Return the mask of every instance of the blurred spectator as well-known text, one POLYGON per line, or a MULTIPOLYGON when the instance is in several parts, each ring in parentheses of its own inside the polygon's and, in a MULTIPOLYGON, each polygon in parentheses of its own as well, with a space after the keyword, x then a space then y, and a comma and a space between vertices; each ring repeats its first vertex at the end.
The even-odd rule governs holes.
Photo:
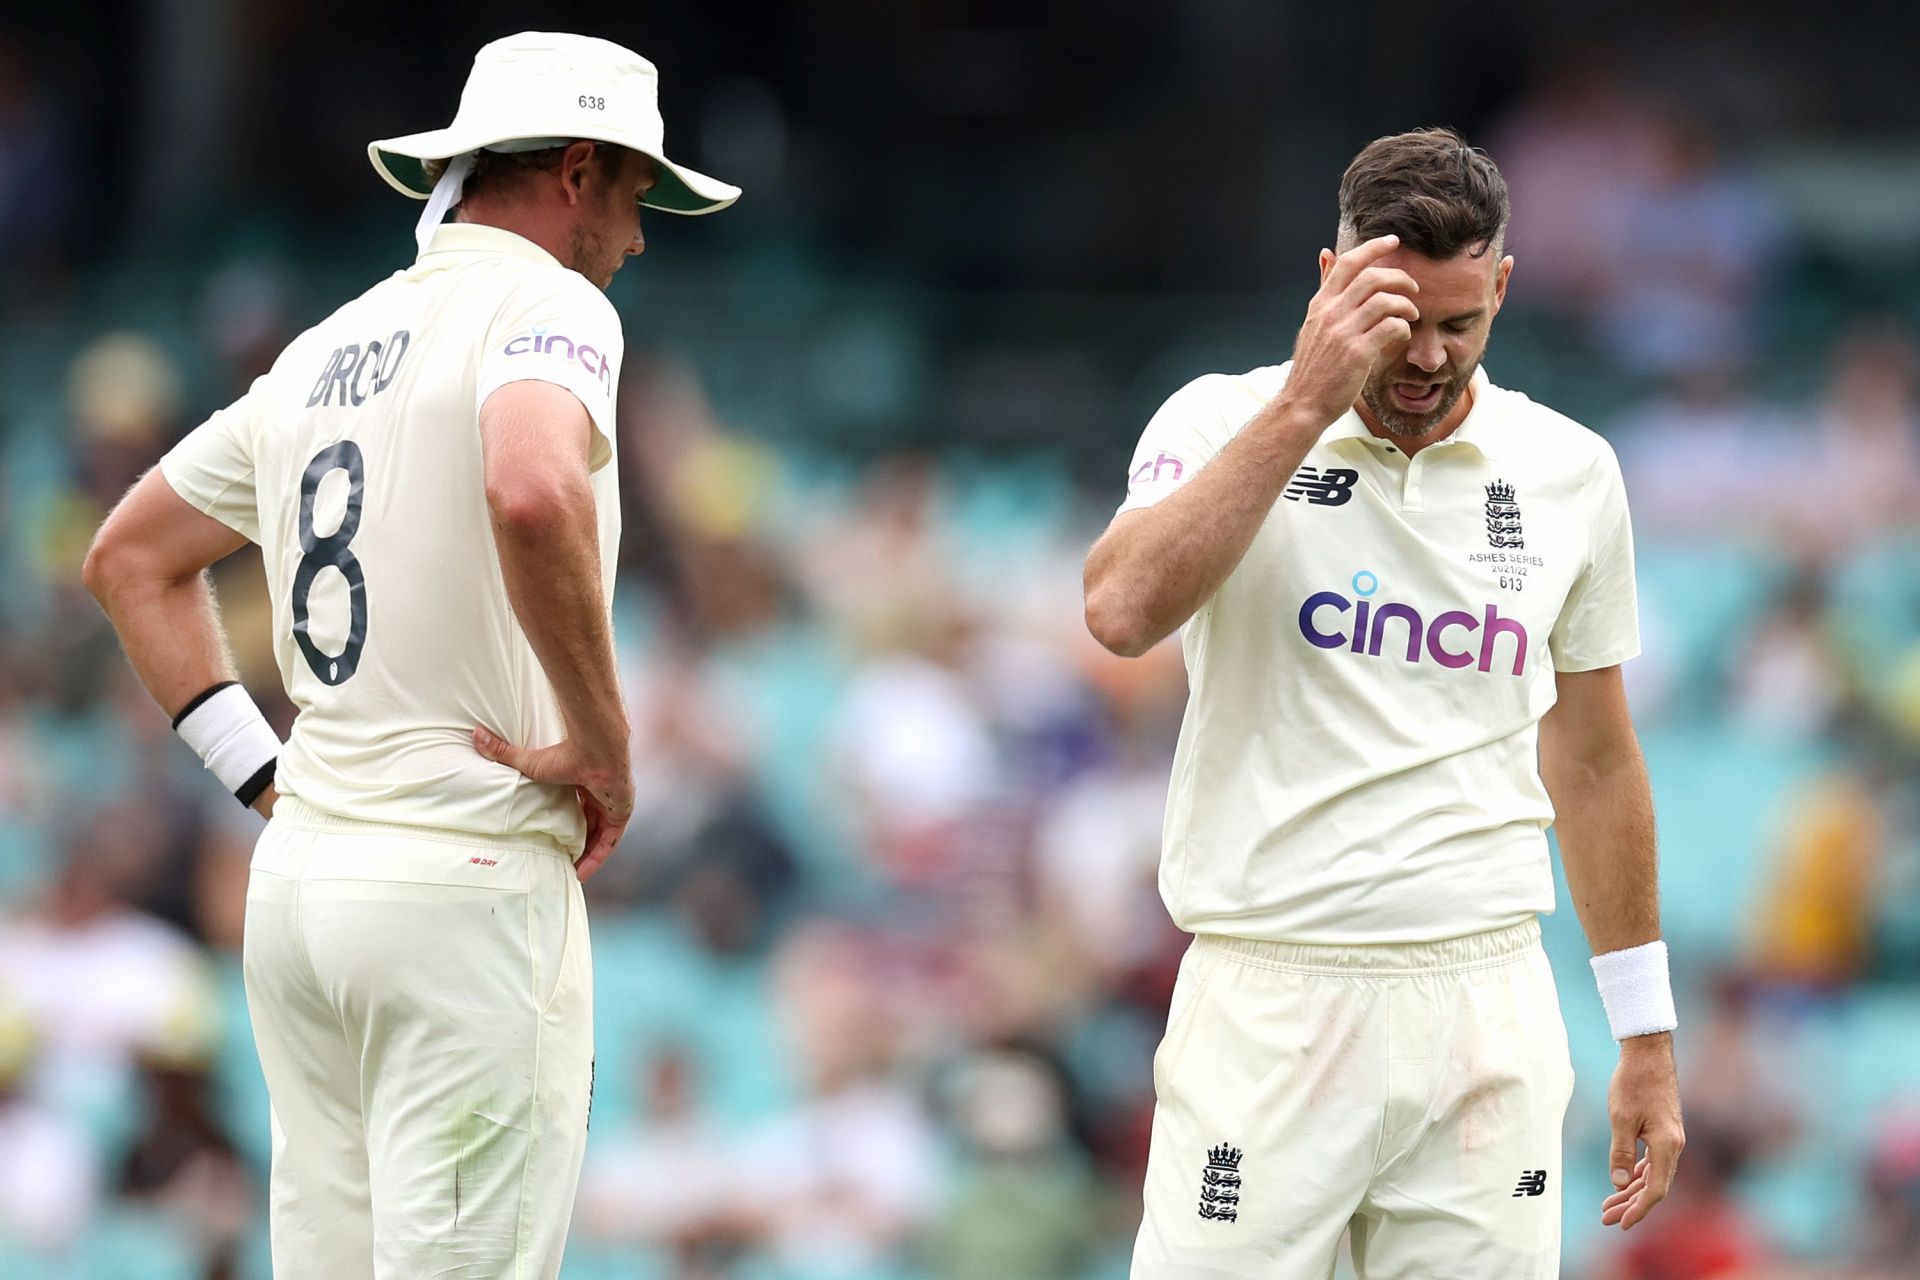
POLYGON ((1805 789, 1789 812, 1759 902, 1754 926, 1753 971, 1770 982, 1830 988, 1862 975, 1872 950, 1877 872, 1887 837, 1876 792, 1866 783, 1871 771, 1840 768, 1805 789))
POLYGON ((1062 791, 1047 811, 1036 842, 1044 917, 1072 931, 1076 945, 1094 960, 1106 976, 1119 975, 1142 963, 1157 950, 1163 925, 1157 881, 1161 825, 1165 804, 1165 762, 1149 759, 1124 770, 1091 770, 1062 791))
POLYGON ((1743 652, 1731 665, 1733 687, 1729 693, 1729 712, 1742 729, 1761 735, 1807 740, 1834 729, 1847 706, 1851 691, 1843 655, 1829 632, 1823 581, 1818 574, 1804 571, 1795 575, 1769 612, 1755 622, 1743 652))
POLYGON ((683 363, 644 350, 631 354, 623 371, 620 405, 623 527, 621 559, 651 587, 663 610, 663 624, 686 639, 743 639, 777 625, 787 602, 786 569, 766 541, 770 523, 780 514, 781 459, 766 446, 724 430, 701 385, 683 363))
POLYGON ((674 1259, 677 1268, 692 1272, 720 1264, 747 1244, 752 1216, 737 1194, 740 1165, 729 1157, 733 1143, 701 1111, 688 1056, 670 1044, 642 1065, 645 1113, 634 1123, 613 1131, 597 1131, 582 1177, 577 1213, 580 1228, 593 1240, 652 1245, 674 1259))
POLYGON ((212 1080, 201 1058, 211 1045, 187 1044, 142 1054, 140 1067, 145 1123, 133 1138, 121 1170, 118 1189, 128 1200, 153 1206, 188 1228, 199 1254, 208 1260, 208 1280, 226 1280, 237 1275, 240 1250, 259 1208, 252 1173, 245 1167, 233 1142, 208 1107, 212 1080))
POLYGON ((1876 921, 1876 976, 1903 983, 1920 982, 1920 749, 1896 738, 1883 751, 1867 781, 1876 798, 1888 835, 1879 861, 1875 887, 1876 921))
POLYGON ((202 290, 199 309, 200 330, 205 344, 218 358, 223 370, 218 394, 222 406, 242 397, 255 379, 267 372, 297 330, 291 314, 295 284, 286 265, 274 259, 237 260, 210 274, 202 290))
POLYGON ((1739 372, 1762 344, 1765 313, 1757 309, 1783 252, 1784 231, 1779 214, 1762 188, 1723 158, 1718 141, 1704 120, 1677 102, 1635 90, 1622 72, 1620 49, 1610 44, 1580 46, 1561 58, 1543 62, 1534 89, 1490 133, 1490 148, 1508 181, 1514 210, 1514 298, 1583 322, 1629 373, 1681 380, 1739 372))
POLYGON ((1185 670, 1175 646, 1162 645, 1130 663, 1087 646, 1088 675, 1099 683, 1110 719, 1106 744, 1112 756, 1083 772, 1046 801, 1036 835, 1035 850, 1042 917, 1066 927, 1110 980, 1145 964, 1164 951, 1168 929, 1157 880, 1170 759, 1168 751, 1185 701, 1185 670))
MULTIPOLYGON (((1750 975, 1729 971, 1708 977, 1707 1005, 1681 1042, 1682 1086, 1690 1133, 1696 1126, 1741 1155, 1741 1163, 1763 1160, 1789 1147, 1801 1132, 1809 1107, 1790 1062, 1777 1050, 1794 1032, 1792 1014, 1776 1014, 1766 1002, 1766 993, 1750 975)), ((1690 1167, 1693 1149, 1690 1141, 1687 1158, 1690 1167)))
POLYGON ((800 564, 809 591, 829 620, 861 647, 880 649, 910 648, 952 624, 956 618, 956 592, 948 564, 950 548, 942 545, 942 495, 938 472, 925 456, 904 454, 882 459, 866 471, 850 509, 827 522, 814 537, 800 564))
MULTIPOLYGON (((993 588, 961 588, 990 625, 972 625, 959 655, 961 673, 971 689, 973 701, 992 725, 1005 769, 1022 792, 1037 799, 1109 754, 1106 713, 1082 679, 1075 660, 1077 644, 1061 643, 1058 600, 1071 597, 1072 578, 1058 583, 1062 590, 1042 616, 1019 599, 993 598, 993 588)), ((1076 634, 1082 625, 1073 619, 1076 634)))
POLYGON ((1835 556, 1872 545, 1872 541, 1920 524, 1920 346, 1908 328, 1887 322, 1863 323, 1841 336, 1829 358, 1831 372, 1822 402, 1815 409, 1807 474, 1845 476, 1844 498, 1822 484, 1781 485, 1776 494, 1783 524, 1796 542, 1835 556))
POLYGON ((1920 1254, 1920 1111, 1909 1110, 1885 1116, 1867 1167, 1867 1211, 1863 1229, 1856 1235, 1851 1268, 1845 1272, 1845 1280, 1912 1280, 1920 1254))
POLYGON ((949 612, 918 619, 922 648, 878 655, 864 664, 847 685, 830 734, 830 748, 865 825, 868 846, 880 867, 903 884, 931 884, 962 870, 987 805, 996 797, 1001 780, 992 733, 957 665, 967 637, 967 623, 949 612))
POLYGON ((123 893, 144 854, 141 832, 128 815, 109 811, 94 820, 70 846, 63 868, 38 911, 12 919, 0 918, 0 986, 13 991, 40 1047, 32 1085, 41 1097, 71 1102, 82 1109, 97 1107, 130 1084, 139 1054, 158 1047, 197 1042, 209 1034, 215 1008, 204 961, 184 934, 127 906, 123 893))
POLYGON ((924 1100, 897 1063, 897 1025, 887 998, 876 998, 870 954, 856 936, 836 930, 810 929, 791 935, 775 963, 781 1003, 803 1070, 806 1098, 752 1135, 741 1149, 738 1169, 752 1171, 751 1199, 740 1193, 735 1199, 759 1213, 758 1231, 770 1258, 818 1280, 854 1275, 900 1255, 937 1209, 940 1187, 936 1130, 924 1100))
POLYGON ((1489 132, 1488 149, 1508 181, 1515 226, 1511 247, 1516 257, 1512 299, 1590 322, 1606 285, 1631 265, 1616 258, 1622 246, 1614 227, 1622 201, 1651 183, 1658 149, 1659 106, 1625 84, 1616 47, 1595 43, 1540 62, 1530 91, 1489 132))
MULTIPOLYGON (((46 782, 34 752, 34 735, 30 733, 24 690, 20 688, 22 671, 8 663, 0 673, 0 831, 23 833, 41 818, 39 802, 46 792, 46 782)), ((0 902, 5 902, 4 889, 14 887, 28 878, 31 869, 12 860, 21 857, 20 851, 8 848, 9 860, 0 863, 0 902)), ((4 628, 0 628, 0 655, 12 656, 18 646, 4 628)))
POLYGON ((1659 394, 1627 411, 1607 432, 1618 453, 1631 499, 1636 530, 1677 538, 1756 531, 1764 535, 1777 528, 1775 495, 1805 483, 1808 446, 1806 437, 1780 408, 1754 398, 1732 370, 1694 371, 1674 381, 1659 394))
POLYGON ((5 978, 0 978, 0 1247, 11 1239, 37 1251, 53 1252, 74 1242, 94 1209, 98 1178, 94 1150, 80 1127, 30 1096, 24 1088, 35 1043, 36 1030, 12 1004, 5 978))
POLYGON ((1078 1274, 1092 1258, 1101 1234, 1103 1206, 1083 1165, 1072 1153, 1066 1140, 1064 1100, 1055 1074, 1034 1057, 1012 1052, 980 1053, 960 1064, 949 1083, 957 1129, 968 1150, 943 1216, 930 1233, 927 1253, 936 1280, 1053 1280, 1078 1274))
POLYGON ((1683 110, 1671 108, 1656 118, 1652 164, 1645 185, 1626 184, 1617 194, 1609 219, 1611 242, 1606 253, 1607 275, 1600 280, 1599 335, 1628 370, 1675 378, 1744 369, 1762 342, 1768 315, 1759 306, 1782 251, 1782 230, 1777 210, 1760 187, 1726 162, 1706 122, 1683 110))
POLYGON ((671 632, 650 664, 629 664, 622 678, 628 694, 637 803, 631 829, 645 837, 630 842, 592 883, 596 898, 671 902, 714 953, 736 953, 761 946, 797 881, 795 853, 766 813, 748 778, 745 746, 735 728, 739 717, 725 714, 697 651, 671 632))
POLYGON ((91 504, 90 519, 96 521, 181 433, 182 384, 180 374, 168 356, 149 337, 122 331, 97 339, 75 360, 69 374, 69 403, 77 465, 76 485, 81 496, 91 504))
POLYGON ((44 606, 29 651, 34 663, 28 678, 53 682, 59 708, 72 714, 84 710, 99 695, 99 671, 118 665, 117 643, 78 578, 88 542, 107 510, 175 439, 181 392, 179 373, 156 345, 141 335, 117 331, 88 344, 67 369, 68 461, 71 471, 64 486, 44 493, 29 515, 35 568, 43 586, 44 606))

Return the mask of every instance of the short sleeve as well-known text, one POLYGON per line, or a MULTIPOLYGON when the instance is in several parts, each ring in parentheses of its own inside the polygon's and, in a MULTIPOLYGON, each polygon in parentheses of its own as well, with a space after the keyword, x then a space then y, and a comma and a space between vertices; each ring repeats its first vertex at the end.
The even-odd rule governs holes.
POLYGON ((1603 444, 1587 482, 1595 500, 1590 514, 1589 545, 1586 561, 1567 597, 1550 638, 1555 667, 1561 671, 1585 671, 1616 665, 1638 655, 1640 650, 1632 527, 1623 478, 1614 451, 1603 444))
POLYGON ((194 429, 161 458, 160 471, 173 489, 191 505, 256 543, 260 542, 260 522, 257 501, 255 455, 256 417, 266 400, 265 379, 256 381, 245 396, 194 429))
POLYGON ((524 282, 508 295, 490 326, 478 368, 475 415, 494 391, 511 382, 530 380, 547 382, 570 390, 588 411, 596 433, 589 466, 596 471, 612 459, 615 434, 615 403, 624 342, 619 316, 603 294, 577 273, 556 269, 524 282))
POLYGON ((1228 444, 1260 406, 1249 401, 1230 376, 1210 374, 1188 383, 1166 401, 1146 426, 1131 460, 1126 497, 1117 512, 1143 509, 1154 505, 1190 479, 1228 444))

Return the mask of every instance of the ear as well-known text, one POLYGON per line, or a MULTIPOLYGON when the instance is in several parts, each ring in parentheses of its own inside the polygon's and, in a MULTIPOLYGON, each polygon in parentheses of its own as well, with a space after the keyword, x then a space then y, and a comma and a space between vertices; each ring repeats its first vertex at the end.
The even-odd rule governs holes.
POLYGON ((1336 259, 1335 253, 1331 249, 1323 248, 1319 251, 1318 260, 1320 281, 1324 283, 1330 270, 1336 259))
POLYGON ((594 158, 596 147, 595 142, 582 140, 571 143, 563 153, 559 171, 563 191, 569 204, 578 204, 581 199, 594 158))
POLYGON ((1503 303, 1514 262, 1512 255, 1505 255, 1499 264, 1495 278, 1492 314, 1497 315, 1503 303))

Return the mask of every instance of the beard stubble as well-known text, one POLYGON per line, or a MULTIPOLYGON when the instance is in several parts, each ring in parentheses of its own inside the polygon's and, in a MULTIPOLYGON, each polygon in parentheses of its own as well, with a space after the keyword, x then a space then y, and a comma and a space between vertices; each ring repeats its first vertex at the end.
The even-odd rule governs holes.
POLYGON ((1413 417, 1394 407, 1390 398, 1392 382, 1432 379, 1432 374, 1416 370, 1413 378, 1399 376, 1400 370, 1387 377, 1370 377, 1363 387, 1362 402, 1381 427, 1392 436, 1417 438, 1431 433, 1453 410, 1470 385, 1473 374, 1481 362, 1477 357, 1450 379, 1440 400, 1432 410, 1413 417))

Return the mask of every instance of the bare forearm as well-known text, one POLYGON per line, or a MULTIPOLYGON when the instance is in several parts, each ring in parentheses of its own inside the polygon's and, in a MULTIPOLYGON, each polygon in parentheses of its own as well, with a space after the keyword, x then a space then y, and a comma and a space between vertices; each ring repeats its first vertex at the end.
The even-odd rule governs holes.
POLYGON ((131 666, 154 699, 171 718, 194 697, 216 683, 235 679, 234 667, 211 588, 203 573, 177 580, 132 576, 95 582, 100 603, 115 628, 131 666))
POLYGON ((556 503, 550 518, 505 518, 495 512, 494 531, 509 602, 556 695, 569 735, 599 748, 625 750, 626 723, 601 575, 592 493, 583 482, 556 503))
MULTIPOLYGON (((153 468, 130 489, 97 532, 82 569, 83 580, 113 624, 135 673, 169 717, 175 717, 210 686, 234 680, 234 666, 205 568, 246 544, 241 533, 191 506, 173 490, 158 468, 153 468)), ((277 792, 270 784, 253 797, 252 804, 264 816, 271 816, 277 792)), ((271 729, 259 719, 255 747, 274 745, 271 729)), ((262 761, 257 757, 241 761, 251 769, 262 761)))
POLYGON ((1110 530, 1091 550, 1084 570, 1088 628, 1110 649, 1130 656, 1146 651, 1188 620, 1236 568, 1284 487, 1325 427, 1281 397, 1270 403, 1192 480, 1157 504, 1110 530))
POLYGON ((1636 745, 1601 765, 1566 764, 1546 778, 1557 814, 1555 828, 1571 896, 1592 950, 1596 955, 1641 945, 1660 937, 1654 815, 1646 767, 1636 745))

